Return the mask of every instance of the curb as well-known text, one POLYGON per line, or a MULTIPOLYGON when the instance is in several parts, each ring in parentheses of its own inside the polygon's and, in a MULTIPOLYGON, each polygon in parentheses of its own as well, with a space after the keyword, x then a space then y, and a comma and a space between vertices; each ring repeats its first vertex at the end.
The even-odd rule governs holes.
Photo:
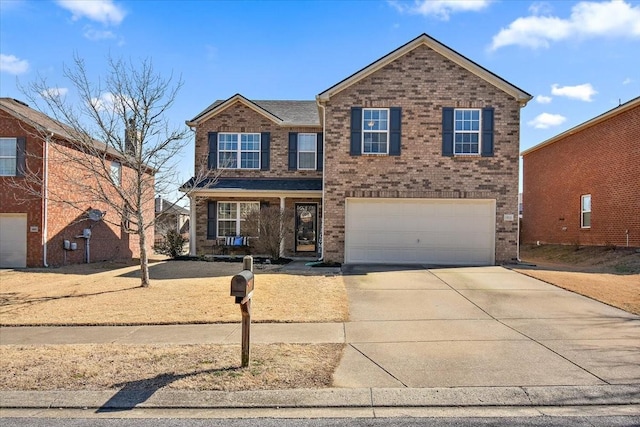
POLYGON ((239 409, 326 408, 380 408, 417 407, 421 408, 470 407, 543 407, 625 405, 640 405, 640 385, 604 385, 600 386, 509 387, 414 388, 298 389, 271 391, 243 391, 233 392, 211 391, 142 390, 98 391, 0 391, 0 409, 43 409, 48 408, 71 409, 94 409, 105 412, 138 408, 155 409, 239 409))

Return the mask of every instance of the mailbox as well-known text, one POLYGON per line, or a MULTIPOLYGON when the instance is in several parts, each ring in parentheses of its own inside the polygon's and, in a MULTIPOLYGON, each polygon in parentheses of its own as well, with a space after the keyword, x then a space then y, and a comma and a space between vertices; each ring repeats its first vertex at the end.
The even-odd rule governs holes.
POLYGON ((231 281, 231 291, 230 295, 240 299, 245 298, 250 295, 254 288, 254 275, 251 271, 247 270, 243 270, 238 274, 234 276, 231 281))

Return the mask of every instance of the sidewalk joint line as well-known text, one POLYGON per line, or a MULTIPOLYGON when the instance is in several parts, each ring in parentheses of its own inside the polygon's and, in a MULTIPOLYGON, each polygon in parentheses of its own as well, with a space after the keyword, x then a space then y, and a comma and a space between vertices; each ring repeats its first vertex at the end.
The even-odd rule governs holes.
POLYGON ((386 369, 357 348, 350 343, 349 344, 350 348, 351 347, 382 370, 390 376, 396 380, 406 388, 410 388, 406 384, 386 369))

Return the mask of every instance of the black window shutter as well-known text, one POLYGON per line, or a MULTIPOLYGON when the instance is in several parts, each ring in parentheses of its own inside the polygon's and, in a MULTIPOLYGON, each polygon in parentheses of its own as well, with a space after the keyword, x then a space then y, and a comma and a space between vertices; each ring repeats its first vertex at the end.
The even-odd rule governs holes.
POLYGON ((389 155, 396 156, 400 156, 401 152, 401 129, 402 109, 399 107, 390 107, 390 136, 389 155))
POLYGON ((26 172, 26 137, 16 137, 16 176, 20 177, 25 176, 26 172))
POLYGON ((208 169, 217 169, 217 150, 218 146, 217 141, 217 132, 208 132, 208 145, 209 149, 208 162, 208 169))
POLYGON ((362 154, 362 107, 351 107, 351 127, 350 150, 350 154, 353 156, 358 156, 362 154))
POLYGON ((481 156, 486 157, 490 157, 494 155, 494 109, 490 107, 482 109, 482 126, 481 149, 481 156))
POLYGON ((289 132, 288 153, 288 170, 297 170, 297 140, 298 134, 294 132, 289 132))
POLYGON ((265 170, 265 171, 270 169, 270 132, 261 133, 261 170, 265 170))
POLYGON ((207 207, 207 239, 216 239, 217 219, 217 203, 214 201, 209 201, 207 207))
POLYGON ((442 156, 454 156, 454 108, 448 107, 444 107, 442 110, 442 156))
POLYGON ((270 202, 268 201, 260 201, 260 210, 268 208, 270 206, 270 202))
POLYGON ((323 168, 323 133, 321 133, 323 132, 317 133, 317 170, 322 172, 323 168))

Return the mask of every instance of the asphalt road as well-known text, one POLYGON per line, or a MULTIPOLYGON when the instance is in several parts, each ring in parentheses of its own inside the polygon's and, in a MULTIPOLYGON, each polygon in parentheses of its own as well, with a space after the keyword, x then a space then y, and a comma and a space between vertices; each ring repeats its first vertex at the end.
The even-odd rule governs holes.
POLYGON ((2 418, 0 421, 3 427, 21 427, 25 426, 36 427, 153 427, 247 427, 251 426, 270 427, 323 427, 336 426, 359 427, 428 427, 432 426, 445 427, 479 427, 498 426, 510 427, 514 426, 535 427, 552 427, 556 426, 581 427, 636 427, 640 425, 640 417, 636 416, 559 417, 540 416, 534 417, 464 418, 387 418, 365 419, 340 418, 324 419, 243 419, 238 420, 226 419, 84 419, 74 418, 70 419, 56 418, 2 418))

